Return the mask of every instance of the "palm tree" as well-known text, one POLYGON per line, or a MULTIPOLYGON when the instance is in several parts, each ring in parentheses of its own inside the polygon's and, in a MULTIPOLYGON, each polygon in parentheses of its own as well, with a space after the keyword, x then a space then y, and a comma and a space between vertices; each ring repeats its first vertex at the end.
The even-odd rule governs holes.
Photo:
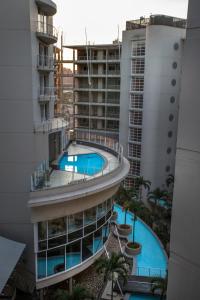
POLYGON ((159 200, 165 200, 166 196, 167 198, 169 194, 168 193, 166 190, 161 190, 160 188, 156 188, 154 191, 150 191, 148 194, 148 198, 146 199, 151 200, 151 199, 154 200, 155 205, 157 205, 158 207, 159 203, 159 200))
POLYGON ((73 288, 72 293, 71 293, 67 291, 62 289, 58 289, 54 295, 53 298, 53 300, 85 300, 94 299, 94 298, 87 289, 80 285, 77 285, 73 288))
POLYGON ((128 201, 131 200, 135 200, 138 196, 137 191, 133 189, 128 189, 124 188, 123 184, 122 186, 121 184, 116 195, 117 201, 119 204, 123 206, 124 202, 128 200, 128 201))
POLYGON ((166 295, 167 289, 168 277, 168 273, 167 271, 165 278, 159 277, 154 277, 151 282, 152 283, 152 287, 151 290, 153 294, 154 294, 156 290, 159 290, 160 292, 160 300, 164 299, 166 295))
POLYGON ((148 193, 150 190, 151 182, 149 180, 145 180, 144 177, 141 176, 136 178, 136 183, 138 184, 139 188, 139 200, 142 201, 142 187, 144 187, 146 191, 147 189, 148 193))
POLYGON ((111 300, 113 300, 113 296, 114 280, 115 274, 118 274, 125 282, 127 279, 128 273, 128 269, 126 264, 124 256, 121 254, 117 254, 114 252, 112 252, 110 258, 104 257, 100 257, 100 258, 96 260, 95 265, 97 273, 103 273, 104 275, 104 282, 111 280, 111 300))

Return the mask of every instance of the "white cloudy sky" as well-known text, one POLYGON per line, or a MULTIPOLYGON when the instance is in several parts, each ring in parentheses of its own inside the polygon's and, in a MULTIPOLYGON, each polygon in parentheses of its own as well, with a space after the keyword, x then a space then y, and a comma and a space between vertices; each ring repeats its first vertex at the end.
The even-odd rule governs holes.
POLYGON ((124 29, 126 20, 138 19, 141 15, 147 17, 151 14, 164 14, 186 18, 187 14, 188 0, 53 0, 57 5, 58 10, 57 14, 54 18, 54 24, 59 30, 59 32, 63 31, 64 35, 64 41, 65 45, 85 43, 85 27, 87 30, 88 40, 92 43, 109 43, 117 38, 118 27, 119 25, 120 32, 124 29))

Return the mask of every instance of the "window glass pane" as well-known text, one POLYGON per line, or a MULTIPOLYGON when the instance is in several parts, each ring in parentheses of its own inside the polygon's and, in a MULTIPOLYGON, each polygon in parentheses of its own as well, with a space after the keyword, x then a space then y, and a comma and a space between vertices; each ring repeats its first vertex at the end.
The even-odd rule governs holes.
POLYGON ((47 238, 47 222, 39 222, 38 225, 38 240, 43 240, 47 238))
POLYGON ((109 235, 109 229, 110 231, 109 227, 108 223, 104 225, 102 229, 103 241, 104 244, 106 242, 109 235))
POLYGON ((95 232, 94 235, 94 253, 95 253, 103 247, 102 231, 102 228, 101 228, 95 232))
POLYGON ((46 251, 44 251, 37 254, 37 266, 38 278, 41 278, 46 277, 46 251))
POLYGON ((96 223, 93 224, 85 227, 84 228, 84 235, 86 235, 90 233, 95 231, 96 229, 96 223))
POLYGON ((66 231, 66 227, 65 218, 58 218, 60 219, 56 219, 49 221, 48 222, 48 236, 51 237, 58 235, 64 234, 66 231))
POLYGON ((86 225, 96 221, 96 207, 92 207, 94 208, 89 209, 84 212, 84 225, 86 225))
POLYGON ((112 207, 112 199, 111 198, 107 200, 107 210, 110 210, 112 207))
POLYGON ((65 270, 65 247, 63 246, 58 248, 57 248, 47 251, 47 275, 49 276, 54 274, 65 270))
POLYGON ((68 232, 71 232, 83 227, 83 213, 81 213, 83 212, 72 215, 68 216, 68 232))
POLYGON ((47 241, 42 241, 38 243, 38 249, 39 251, 47 249, 47 241))
POLYGON ((106 213, 107 208, 106 205, 106 201, 103 203, 98 205, 97 210, 97 217, 98 219, 105 215, 106 213))
POLYGON ((52 248, 58 246, 59 246, 66 243, 66 235, 62 236, 56 238, 52 238, 48 240, 48 248, 52 248))
POLYGON ((69 269, 81 263, 81 242, 79 241, 72 243, 66 246, 66 269, 69 269))
POLYGON ((105 222, 105 215, 104 217, 98 220, 97 223, 97 228, 98 228, 104 224, 105 222))
POLYGON ((111 212, 113 212, 111 210, 107 213, 106 218, 107 221, 111 216, 111 212))
POLYGON ((76 240, 82 237, 83 235, 83 229, 77 231, 73 231, 73 232, 68 234, 68 242, 72 242, 70 241, 76 240))
POLYGON ((83 237, 82 244, 82 259, 83 261, 87 259, 91 256, 93 255, 93 234, 92 234, 88 236, 84 238, 83 237))

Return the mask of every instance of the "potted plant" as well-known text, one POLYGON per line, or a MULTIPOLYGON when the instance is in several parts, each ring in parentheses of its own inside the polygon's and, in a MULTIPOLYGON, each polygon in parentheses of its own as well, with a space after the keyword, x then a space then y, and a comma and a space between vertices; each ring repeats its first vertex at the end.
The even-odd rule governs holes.
POLYGON ((128 200, 126 201, 125 201, 123 205, 124 215, 124 222, 123 224, 119 224, 117 228, 118 228, 118 234, 121 236, 127 237, 131 232, 132 230, 132 226, 127 224, 126 225, 127 216, 127 212, 129 211, 131 204, 132 203, 128 200))
POLYGON ((135 227, 137 219, 137 217, 135 213, 133 219, 132 217, 133 222, 132 239, 132 241, 127 243, 125 246, 125 253, 130 256, 132 256, 136 255, 140 253, 142 248, 141 244, 139 244, 139 243, 135 241, 135 227))

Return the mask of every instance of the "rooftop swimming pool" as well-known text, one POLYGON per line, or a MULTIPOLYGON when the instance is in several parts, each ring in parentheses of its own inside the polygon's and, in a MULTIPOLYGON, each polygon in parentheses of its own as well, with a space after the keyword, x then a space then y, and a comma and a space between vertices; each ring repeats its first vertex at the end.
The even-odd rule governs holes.
MULTIPOLYGON (((167 265, 167 258, 164 250, 161 244, 158 239, 153 233, 149 227, 139 219, 137 219, 135 227, 135 240, 141 244, 142 244, 142 250, 140 254, 136 256, 136 267, 137 265, 136 271, 134 274, 142 276, 160 276, 164 277, 166 273, 167 265)), ((118 216, 117 223, 122 224, 124 223, 124 218, 125 214, 120 206, 114 205, 114 210, 118 212, 118 216)), ((127 224, 133 225, 132 217, 133 219, 133 214, 129 212, 127 214, 127 224)), ((132 233, 127 237, 131 241, 132 239, 132 233)))
POLYGON ((63 171, 67 171, 77 173, 83 174, 87 175, 92 176, 100 172, 105 166, 106 162, 104 158, 104 157, 99 154, 95 153, 91 153, 74 155, 69 155, 65 152, 61 158, 60 157, 59 164, 59 169, 63 171))

